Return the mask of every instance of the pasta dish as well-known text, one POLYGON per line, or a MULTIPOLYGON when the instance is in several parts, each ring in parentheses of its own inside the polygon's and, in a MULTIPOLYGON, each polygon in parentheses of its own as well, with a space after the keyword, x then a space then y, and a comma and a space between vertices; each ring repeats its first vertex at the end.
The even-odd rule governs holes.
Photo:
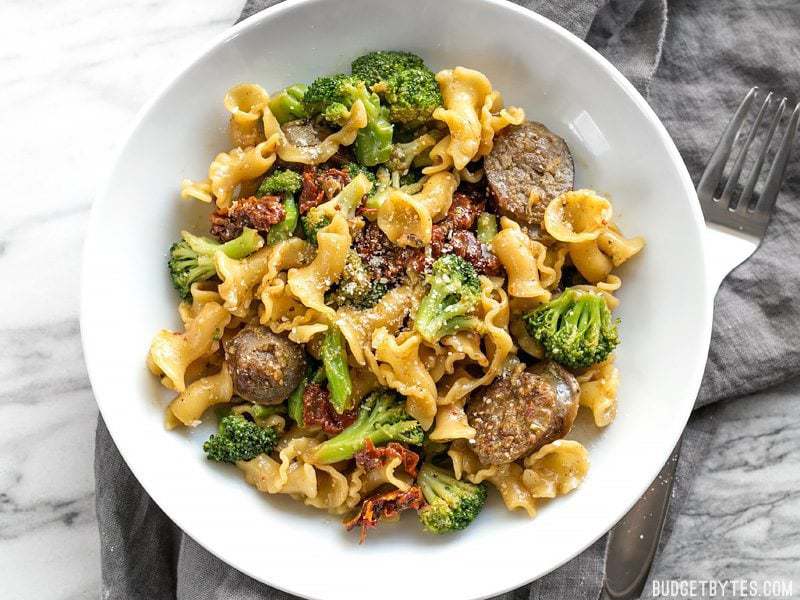
POLYGON ((343 516, 346 529, 360 528, 362 542, 368 529, 409 509, 417 512, 423 530, 438 534, 464 529, 479 516, 491 488, 496 490, 509 510, 521 509, 533 518, 540 503, 578 488, 590 468, 586 447, 568 437, 581 405, 601 428, 614 421, 619 377, 613 354, 620 342, 614 317, 621 280, 613 271, 644 248, 642 237, 626 237, 614 223, 611 201, 590 189, 574 189, 574 163, 566 141, 516 107, 508 106, 484 73, 461 66, 433 73, 417 55, 381 50, 354 59, 350 73, 327 75, 271 93, 254 83, 235 84, 224 97, 231 148, 214 156, 205 179, 182 181, 180 197, 209 205, 209 233, 183 231, 169 250, 168 271, 178 295, 183 331, 161 330, 153 337, 147 367, 175 395, 165 411, 166 428, 195 427, 205 419, 216 419, 217 429, 202 446, 207 459, 239 468, 247 482, 265 494, 286 494, 309 506, 343 516))

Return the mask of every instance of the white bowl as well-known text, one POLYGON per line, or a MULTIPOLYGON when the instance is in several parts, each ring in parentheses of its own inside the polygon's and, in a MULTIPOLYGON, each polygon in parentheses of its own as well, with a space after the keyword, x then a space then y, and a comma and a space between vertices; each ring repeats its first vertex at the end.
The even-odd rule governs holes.
POLYGON ((340 1, 300 0, 277 5, 233 27, 201 54, 142 110, 92 210, 83 273, 82 330, 87 364, 97 402, 117 446, 139 481, 164 511, 190 536, 223 560, 256 579, 303 597, 339 600, 380 596, 385 600, 407 598, 409 584, 432 598, 469 599, 489 597, 538 578, 578 554, 617 522, 650 484, 678 439, 691 410, 703 370, 710 338, 711 294, 706 285, 700 213, 692 184, 675 146, 654 113, 626 79, 586 44, 546 19, 509 3, 496 0, 356 0, 340 1), (612 195, 618 223, 626 233, 646 235, 648 245, 642 254, 622 269, 620 370, 619 413, 611 427, 597 431, 584 413, 572 435, 587 445, 593 465, 581 488, 542 506, 536 519, 504 510, 497 496, 468 531, 438 538, 421 533, 412 515, 374 530, 363 547, 334 518, 282 497, 266 497, 246 484, 238 470, 206 461, 200 447, 211 425, 183 433, 163 430, 162 409, 170 397, 146 370, 143 362, 153 334, 161 327, 177 327, 176 298, 166 274, 166 252, 182 227, 205 232, 207 207, 178 200, 178 183, 183 177, 202 178, 214 154, 227 147, 224 93, 231 84, 254 80, 269 90, 347 68, 352 58, 370 49, 405 49, 421 54, 434 69, 464 65, 484 71, 507 100, 567 139, 575 158, 577 183, 612 195), (401 580, 401 572, 413 578, 413 583, 401 580))

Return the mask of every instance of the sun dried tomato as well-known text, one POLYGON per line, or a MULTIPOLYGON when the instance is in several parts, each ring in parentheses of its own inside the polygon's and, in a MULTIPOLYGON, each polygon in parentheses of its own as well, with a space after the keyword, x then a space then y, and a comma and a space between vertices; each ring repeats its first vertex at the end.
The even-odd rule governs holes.
POLYGON ((358 412, 355 408, 342 414, 337 413, 330 401, 330 395, 328 389, 320 384, 311 383, 306 386, 303 396, 303 419, 305 426, 320 426, 326 433, 334 435, 339 433, 355 421, 358 412))
POLYGON ((394 458, 400 458, 405 472, 412 477, 416 477, 417 471, 417 465, 419 461, 419 455, 401 444, 394 442, 390 442, 387 446, 376 447, 368 437, 364 448, 355 454, 354 458, 357 465, 368 471, 379 468, 386 464, 394 458))
POLYGON ((261 231, 268 231, 271 226, 283 220, 285 216, 285 211, 282 205, 280 196, 260 196, 262 197, 252 196, 237 200, 227 209, 218 209, 210 215, 211 227, 211 233, 221 241, 225 242, 240 236, 245 226, 261 231))
POLYGON ((417 510, 424 505, 424 499, 420 488, 412 485, 406 492, 398 489, 392 490, 369 497, 362 502, 360 510, 353 518, 343 521, 348 532, 357 526, 361 526, 360 543, 363 543, 366 539, 368 529, 376 527, 380 520, 386 518, 395 518, 402 510, 413 509, 417 510))
POLYGON ((319 205, 335 196, 345 186, 350 182, 350 177, 347 171, 334 168, 320 169, 313 167, 307 167, 303 173, 302 189, 299 198, 299 210, 302 215, 312 208, 319 205))

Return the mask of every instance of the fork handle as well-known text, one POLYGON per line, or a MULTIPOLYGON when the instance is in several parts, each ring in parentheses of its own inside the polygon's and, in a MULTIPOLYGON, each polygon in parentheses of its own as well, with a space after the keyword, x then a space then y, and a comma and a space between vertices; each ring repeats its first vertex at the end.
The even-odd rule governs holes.
POLYGON ((606 551, 606 570, 600 600, 631 600, 639 598, 643 590, 657 550, 666 516, 668 512, 681 443, 680 439, 670 457, 649 489, 619 523, 611 530, 606 551))
POLYGON ((721 229, 712 223, 707 223, 704 242, 708 289, 712 294, 716 293, 725 277, 740 264, 746 260, 753 252, 757 242, 751 237, 745 234, 738 234, 730 229, 721 229))

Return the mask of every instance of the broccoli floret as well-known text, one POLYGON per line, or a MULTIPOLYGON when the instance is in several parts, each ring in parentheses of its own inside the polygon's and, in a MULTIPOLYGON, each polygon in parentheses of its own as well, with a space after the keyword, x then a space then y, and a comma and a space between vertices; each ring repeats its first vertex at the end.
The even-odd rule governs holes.
POLYGON ((353 76, 340 74, 329 77, 322 77, 315 80, 308 89, 304 97, 304 104, 309 114, 317 115, 334 124, 342 126, 353 104, 358 100, 362 101, 367 114, 367 126, 358 130, 354 146, 357 160, 363 165, 373 166, 384 162, 390 157, 393 127, 388 118, 388 109, 381 106, 379 97, 368 90, 363 81, 353 76))
POLYGON ((302 217, 301 222, 302 229, 305 237, 308 242, 315 246, 317 245, 317 233, 322 229, 328 226, 331 222, 331 218, 319 212, 312 209, 309 213, 302 217))
POLYGON ((490 244, 497 233, 498 229, 497 218, 493 213, 483 212, 478 217, 476 230, 477 238, 481 243, 490 244))
POLYGON ((307 88, 306 84, 294 84, 273 95, 269 102, 269 109, 281 125, 290 121, 305 118, 307 114, 303 101, 307 88))
POLYGON ((299 211, 293 195, 302 188, 302 177, 294 171, 277 169, 270 175, 263 180, 256 193, 260 196, 279 194, 283 196, 284 220, 270 227, 266 241, 271 245, 291 237, 296 228, 299 217, 299 211))
POLYGON ((223 244, 217 242, 211 239, 192 235, 184 230, 181 234, 182 240, 171 245, 168 266, 173 285, 182 299, 188 299, 191 294, 191 286, 194 282, 206 280, 216 275, 213 257, 216 251, 221 250, 229 257, 235 259, 243 258, 260 248, 264 242, 255 229, 245 228, 240 236, 223 244))
POLYGON ((344 167, 352 181, 360 174, 364 174, 374 186, 377 181, 376 175, 371 170, 364 166, 354 162, 350 162, 344 167))
POLYGON ((388 106, 390 121, 412 127, 423 124, 430 119, 435 109, 444 103, 438 83, 433 72, 424 67, 417 67, 396 72, 372 89, 382 94, 388 106))
POLYGON ((412 68, 424 67, 423 59, 409 52, 397 51, 374 51, 354 59, 351 65, 352 74, 365 82, 367 86, 371 86, 390 77, 393 73, 412 68))
POLYGON ((323 339, 320 352, 330 394, 330 401, 336 412, 341 414, 352 408, 352 383, 349 371, 345 341, 338 327, 330 324, 323 339))
POLYGON ((344 270, 341 278, 337 286, 326 300, 336 306, 349 306, 359 309, 368 309, 376 305, 388 290, 387 284, 376 281, 371 278, 361 258, 354 250, 350 249, 347 254, 344 270))
POLYGON ((363 448, 368 438, 373 444, 378 445, 392 441, 403 442, 414 445, 421 445, 425 436, 419 422, 407 415, 404 408, 404 403, 396 393, 386 390, 382 390, 371 393, 363 402, 356 421, 336 436, 314 448, 314 462, 320 464, 330 464, 350 459, 363 448))
POLYGON ((605 301, 601 295, 568 287, 564 292, 550 302, 539 307, 524 316, 524 321, 531 336, 541 343, 547 356, 553 360, 569 368, 583 368, 604 361, 620 342, 615 322, 605 301))
POLYGON ((271 452, 277 440, 277 433, 273 427, 262 427, 238 414, 232 414, 223 418, 220 422, 218 432, 210 436, 203 446, 208 459, 221 462, 232 463, 249 460, 260 454, 271 452))
POLYGON ((294 194, 300 190, 302 186, 302 179, 301 175, 294 171, 286 169, 277 169, 264 179, 258 188, 257 195, 260 196, 282 194, 294 194))
POLYGON ((461 330, 478 328, 480 324, 478 319, 469 315, 477 306, 480 295, 480 284, 478 276, 474 268, 470 263, 455 255, 444 255, 433 263, 431 275, 426 279, 431 288, 421 302, 415 317, 415 327, 425 340, 432 343, 444 336, 453 334, 461 330))
POLYGON ((365 174, 360 172, 332 199, 309 210, 301 219, 301 223, 306 239, 314 245, 318 244, 316 237, 319 230, 329 225, 334 215, 340 214, 349 219, 353 217, 362 200, 373 188, 372 180, 365 174))
POLYGON ((421 155, 424 151, 433 147, 443 134, 439 131, 432 131, 424 134, 408 142, 393 144, 392 151, 387 164, 390 169, 402 173, 407 173, 417 157, 421 155))
POLYGON ((487 497, 487 489, 485 484, 477 485, 455 479, 446 471, 427 463, 419 471, 417 482, 427 503, 418 513, 422 525, 429 532, 438 534, 461 530, 470 525, 483 508, 487 497))

